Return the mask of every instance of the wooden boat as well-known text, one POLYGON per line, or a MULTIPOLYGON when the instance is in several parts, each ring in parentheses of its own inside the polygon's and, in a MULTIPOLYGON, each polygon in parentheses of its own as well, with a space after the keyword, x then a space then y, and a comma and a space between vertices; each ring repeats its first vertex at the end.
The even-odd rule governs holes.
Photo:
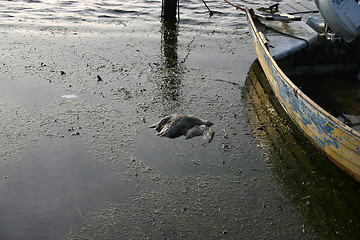
MULTIPOLYGON (((356 180, 360 182, 360 134, 353 126, 351 127, 325 110, 306 95, 290 78, 302 76, 306 79, 308 73, 314 78, 321 72, 339 73, 345 75, 344 71, 348 72, 355 78, 360 65, 356 57, 360 53, 353 47, 358 47, 359 42, 355 41, 351 43, 338 39, 337 35, 333 36, 335 40, 324 33, 322 26, 317 24, 320 34, 311 28, 296 15, 281 14, 277 11, 279 6, 275 6, 276 10, 270 8, 260 12, 244 8, 248 22, 249 29, 257 56, 274 94, 283 108, 296 125, 318 149, 328 156, 331 161, 356 180), (353 51, 350 53, 344 50, 353 51)), ((307 8, 303 13, 315 14, 316 18, 321 19, 320 14, 316 14, 317 10, 307 8)), ((303 20, 310 19, 302 16, 303 20)))

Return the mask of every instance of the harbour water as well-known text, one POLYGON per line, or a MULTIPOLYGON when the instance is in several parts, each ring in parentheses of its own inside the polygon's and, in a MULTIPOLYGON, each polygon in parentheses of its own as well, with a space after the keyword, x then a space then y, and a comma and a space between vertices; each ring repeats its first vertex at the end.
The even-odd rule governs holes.
MULTIPOLYGON (((281 112, 262 89, 258 79, 264 78, 258 67, 243 13, 221 1, 205 1, 214 13, 211 17, 201 1, 189 0, 180 1, 180 22, 176 24, 162 23, 160 19, 161 1, 151 0, 58 1, 54 0, 0 1, 0 113, 0 239, 357 239, 360 233, 360 211, 356 206, 360 199, 360 186, 341 171, 311 145, 281 112), (201 137, 186 140, 182 137, 174 139, 160 138, 149 126, 165 116, 176 112, 196 115, 214 123, 215 137, 211 143, 205 143, 201 137)), ((242 1, 237 3, 254 7, 273 3, 272 1, 242 1)))

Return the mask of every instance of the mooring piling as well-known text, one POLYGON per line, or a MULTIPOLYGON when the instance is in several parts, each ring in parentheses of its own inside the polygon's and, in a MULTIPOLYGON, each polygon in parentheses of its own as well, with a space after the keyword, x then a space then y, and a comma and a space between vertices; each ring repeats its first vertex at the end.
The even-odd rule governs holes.
POLYGON ((162 16, 163 20, 168 21, 174 22, 178 19, 176 18, 179 6, 179 0, 162 0, 162 16))

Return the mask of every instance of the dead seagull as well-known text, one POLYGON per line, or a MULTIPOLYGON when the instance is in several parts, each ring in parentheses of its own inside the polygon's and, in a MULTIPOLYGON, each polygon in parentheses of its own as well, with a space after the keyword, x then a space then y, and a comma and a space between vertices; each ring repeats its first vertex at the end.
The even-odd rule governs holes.
POLYGON ((214 124, 207 120, 203 120, 196 117, 192 115, 178 114, 173 114, 163 118, 157 123, 148 127, 154 128, 160 133, 156 134, 163 137, 174 138, 184 135, 186 139, 189 139, 198 136, 203 135, 204 138, 209 144, 212 140, 214 135, 214 131, 209 128, 209 127, 214 124))

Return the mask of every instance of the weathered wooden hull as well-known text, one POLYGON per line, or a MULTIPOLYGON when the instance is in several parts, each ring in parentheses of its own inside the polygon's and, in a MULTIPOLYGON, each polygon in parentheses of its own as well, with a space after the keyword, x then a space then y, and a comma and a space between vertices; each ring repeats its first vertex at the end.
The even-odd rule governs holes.
POLYGON ((259 33, 255 25, 251 15, 247 8, 246 12, 250 33, 253 40, 253 44, 259 61, 276 97, 286 112, 303 133, 324 153, 339 167, 356 180, 360 182, 360 133, 349 127, 328 113, 304 94, 284 73, 279 67, 269 52, 265 45, 264 40, 259 33))

